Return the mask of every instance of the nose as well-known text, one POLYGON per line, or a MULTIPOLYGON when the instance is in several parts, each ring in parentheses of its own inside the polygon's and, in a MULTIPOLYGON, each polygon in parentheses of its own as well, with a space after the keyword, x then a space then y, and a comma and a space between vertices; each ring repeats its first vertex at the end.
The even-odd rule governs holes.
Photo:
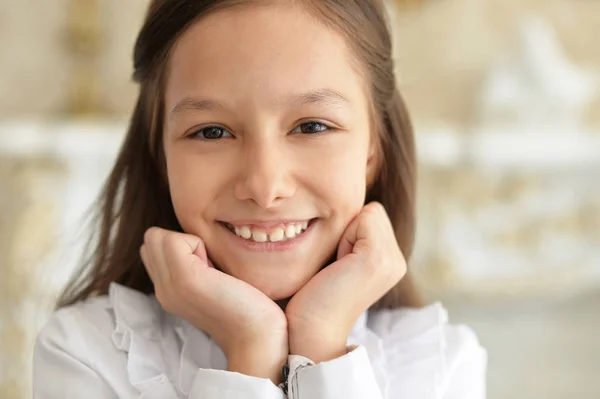
POLYGON ((284 199, 292 197, 295 193, 296 188, 293 179, 292 160, 285 156, 283 149, 276 143, 277 139, 263 139, 245 145, 240 164, 240 176, 235 186, 235 195, 238 200, 247 201, 252 201, 261 208, 268 209, 274 207, 284 199))

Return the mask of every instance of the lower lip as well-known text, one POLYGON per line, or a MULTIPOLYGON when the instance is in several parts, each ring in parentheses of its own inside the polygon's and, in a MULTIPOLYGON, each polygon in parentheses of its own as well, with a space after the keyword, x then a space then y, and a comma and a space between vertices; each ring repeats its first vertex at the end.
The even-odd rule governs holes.
POLYGON ((238 236, 221 223, 218 223, 232 239, 235 244, 240 246, 247 250, 255 252, 274 252, 289 251, 302 244, 314 230, 317 220, 311 220, 307 229, 300 235, 292 239, 276 242, 268 242, 261 243, 250 240, 248 240, 238 236))

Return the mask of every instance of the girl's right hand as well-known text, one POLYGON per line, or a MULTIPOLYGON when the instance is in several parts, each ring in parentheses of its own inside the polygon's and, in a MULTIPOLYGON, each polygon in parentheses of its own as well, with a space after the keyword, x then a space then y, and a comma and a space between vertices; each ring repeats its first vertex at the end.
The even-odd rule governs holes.
POLYGON ((256 288, 238 279, 216 269, 208 258, 203 241, 196 236, 153 227, 146 231, 143 244, 140 249, 141 258, 154 285, 157 299, 165 310, 189 322, 196 327, 206 332, 217 342, 228 358, 229 367, 241 373, 272 379, 276 384, 281 367, 286 361, 288 353, 287 320, 284 312, 276 303, 256 288))

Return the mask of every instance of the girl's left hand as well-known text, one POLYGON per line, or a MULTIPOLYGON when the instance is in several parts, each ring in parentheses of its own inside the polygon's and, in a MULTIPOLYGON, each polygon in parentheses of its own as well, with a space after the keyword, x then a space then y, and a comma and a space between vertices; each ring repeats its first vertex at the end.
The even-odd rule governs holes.
POLYGON ((319 272, 301 289, 291 298, 285 310, 288 323, 290 353, 307 357, 316 363, 333 359, 346 353, 346 343, 353 326, 362 313, 378 300, 402 279, 406 272, 406 261, 398 245, 391 222, 383 206, 379 203, 373 202, 363 207, 361 211, 346 228, 339 245, 336 261, 319 272))

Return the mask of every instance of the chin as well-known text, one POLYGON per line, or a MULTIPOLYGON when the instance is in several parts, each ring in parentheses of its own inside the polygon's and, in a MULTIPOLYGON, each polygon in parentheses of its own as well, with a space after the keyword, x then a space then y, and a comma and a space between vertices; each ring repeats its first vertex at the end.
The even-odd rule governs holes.
POLYGON ((274 301, 284 300, 289 298, 296 294, 310 279, 313 276, 307 276, 304 278, 290 279, 289 276, 281 276, 282 278, 256 279, 252 278, 242 279, 259 290, 274 301))
POLYGON ((296 294, 303 286, 299 285, 298 286, 284 287, 267 287, 263 289, 258 288, 273 301, 278 301, 290 298, 296 294))

